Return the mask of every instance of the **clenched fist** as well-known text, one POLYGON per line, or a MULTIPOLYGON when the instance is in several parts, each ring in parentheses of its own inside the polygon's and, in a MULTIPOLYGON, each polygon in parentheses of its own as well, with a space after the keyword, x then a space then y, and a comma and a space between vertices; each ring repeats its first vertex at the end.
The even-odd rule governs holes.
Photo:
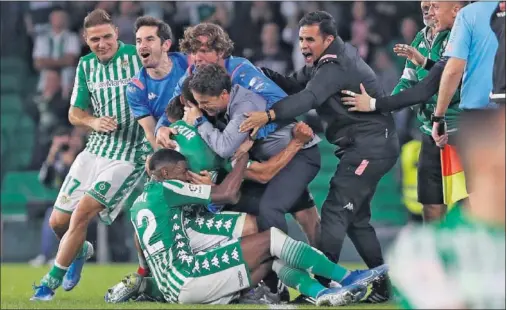
POLYGON ((314 134, 312 129, 306 123, 302 122, 298 122, 294 128, 293 129, 293 138, 299 142, 303 145, 307 143, 313 138, 314 134))

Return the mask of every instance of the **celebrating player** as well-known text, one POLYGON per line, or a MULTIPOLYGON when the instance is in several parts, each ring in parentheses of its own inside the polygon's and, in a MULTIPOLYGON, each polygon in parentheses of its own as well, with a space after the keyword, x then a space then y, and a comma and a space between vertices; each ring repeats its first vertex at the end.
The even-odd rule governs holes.
POLYGON ((105 224, 111 224, 121 210, 123 203, 143 177, 146 154, 152 150, 144 141, 143 132, 131 113, 127 103, 126 92, 127 84, 138 71, 141 65, 134 46, 124 44, 118 40, 118 30, 113 24, 110 17, 105 11, 98 9, 88 14, 84 21, 85 39, 92 52, 79 60, 71 101, 69 120, 74 126, 87 126, 93 130, 85 150, 77 156, 59 193, 50 222, 57 235, 62 238, 55 262, 49 273, 44 276, 35 290, 32 300, 51 300, 56 289, 63 284, 64 290, 70 290, 77 285, 84 262, 94 253, 91 243, 85 241, 88 224, 97 214, 105 224), (91 105, 93 116, 86 111, 91 105))
POLYGON ((175 88, 180 78, 184 75, 188 65, 187 56, 181 53, 168 53, 172 43, 172 32, 170 26, 166 23, 160 20, 150 16, 142 16, 137 19, 134 26, 135 30, 137 53, 141 60, 143 66, 129 84, 127 91, 127 95, 128 103, 135 117, 144 130, 146 137, 154 149, 156 146, 154 134, 156 123, 163 114, 165 109, 172 97, 175 88))
POLYGON ((302 293, 317 299, 317 305, 344 305, 357 300, 366 293, 365 285, 383 276, 387 270, 386 265, 357 274, 329 261, 322 253, 302 242, 293 240, 278 229, 272 228, 264 232, 248 236, 205 252, 193 254, 187 237, 184 232, 184 206, 237 203, 239 191, 248 159, 246 152, 238 158, 235 166, 221 184, 214 186, 189 184, 187 159, 178 152, 168 149, 161 149, 154 154, 149 164, 155 180, 146 184, 144 192, 136 201, 131 209, 132 222, 141 242, 141 246, 153 271, 154 278, 143 278, 133 273, 125 282, 129 284, 122 290, 114 293, 109 297, 115 300, 127 300, 135 294, 142 292, 160 296, 160 292, 166 300, 173 303, 207 303, 226 304, 235 298, 238 292, 259 282, 272 267, 286 285, 299 289, 302 293), (310 277, 309 271, 342 283, 344 287, 327 289, 310 277))

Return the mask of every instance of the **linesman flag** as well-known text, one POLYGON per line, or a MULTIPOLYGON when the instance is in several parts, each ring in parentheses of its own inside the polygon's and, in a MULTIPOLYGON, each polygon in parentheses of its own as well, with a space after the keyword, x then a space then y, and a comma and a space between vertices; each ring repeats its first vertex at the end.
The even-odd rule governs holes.
POLYGON ((443 190, 444 204, 449 206, 463 199, 468 197, 466 186, 464 171, 456 149, 453 145, 446 144, 444 148, 441 151, 441 160, 442 174, 443 190))

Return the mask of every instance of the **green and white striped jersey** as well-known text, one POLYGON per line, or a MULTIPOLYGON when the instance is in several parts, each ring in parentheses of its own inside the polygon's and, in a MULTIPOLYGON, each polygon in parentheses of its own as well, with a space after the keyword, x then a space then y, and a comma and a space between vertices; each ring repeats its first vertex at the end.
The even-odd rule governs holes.
POLYGON ((469 217, 463 207, 459 206, 454 208, 441 223, 424 226, 408 227, 402 230, 387 257, 390 268, 390 275, 393 286, 400 300, 402 307, 406 309, 443 309, 451 307, 464 307, 461 309, 505 309, 505 249, 505 228, 491 226, 469 217))
POLYGON ((145 138, 144 132, 132 115, 127 101, 126 90, 128 84, 142 66, 141 62, 137 55, 135 46, 123 44, 119 40, 119 47, 117 52, 109 62, 105 64, 101 63, 93 53, 81 57, 77 69, 71 100, 71 105, 86 111, 91 104, 93 115, 97 117, 108 116, 116 118, 118 125, 117 130, 111 133, 92 132, 86 146, 86 150, 101 157, 117 160, 136 162, 152 150, 145 138))
MULTIPOLYGON (((140 245, 158 287, 168 302, 177 303, 180 291, 186 280, 200 269, 200 262, 195 259, 190 246, 190 241, 185 231, 185 227, 189 224, 186 218, 184 209, 191 208, 190 205, 206 205, 210 203, 211 185, 195 185, 174 180, 160 182, 151 181, 146 184, 143 192, 136 200, 130 210, 131 220, 140 242, 140 245)), ((210 261, 202 262, 202 267, 210 270, 210 261)))

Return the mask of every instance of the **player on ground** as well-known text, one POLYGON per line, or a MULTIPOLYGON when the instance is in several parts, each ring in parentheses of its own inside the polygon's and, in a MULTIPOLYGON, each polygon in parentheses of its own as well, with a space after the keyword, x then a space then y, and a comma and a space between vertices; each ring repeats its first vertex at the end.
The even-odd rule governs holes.
POLYGON ((183 155, 171 149, 160 149, 150 159, 149 166, 155 180, 146 184, 144 192, 136 201, 131 209, 131 219, 150 267, 153 271, 154 278, 143 278, 134 273, 126 280, 129 284, 124 291, 110 297, 114 299, 128 300, 134 293, 140 292, 162 295, 168 301, 173 303, 192 304, 206 303, 227 304, 236 297, 240 291, 258 283, 272 267, 286 285, 299 289, 302 293, 317 299, 317 305, 346 305, 367 293, 365 285, 383 276, 388 268, 384 265, 373 270, 364 271, 359 277, 352 274, 346 269, 330 261, 320 252, 302 242, 293 240, 278 229, 272 228, 264 232, 245 237, 209 251, 193 254, 184 231, 183 206, 235 203, 239 200, 238 194, 248 159, 248 155, 244 154, 239 157, 235 166, 221 184, 215 186, 190 184, 187 161, 183 155), (309 272, 341 282, 344 287, 327 289, 311 278, 309 272))
POLYGON ((470 172, 466 178, 471 190, 463 208, 453 208, 441 223, 417 227, 407 227, 400 232, 387 258, 391 268, 390 274, 393 285, 400 298, 401 306, 406 309, 506 309, 505 270, 506 249, 505 230, 505 185, 505 125, 505 105, 500 105, 498 110, 475 111, 462 114, 458 134, 458 150, 466 170, 470 172))
POLYGON ((174 90, 179 80, 185 73, 188 67, 187 56, 181 53, 169 53, 172 43, 172 32, 170 26, 166 23, 160 20, 150 16, 142 16, 137 19, 134 26, 135 32, 137 53, 141 60, 143 66, 129 84, 127 91, 128 103, 136 119, 143 128, 147 139, 151 144, 153 148, 156 148, 155 138, 154 134, 156 123, 163 114, 166 107, 172 98, 174 90))
POLYGON ((143 178, 146 155, 151 149, 144 139, 143 131, 134 119, 127 104, 126 91, 127 85, 133 76, 138 72, 141 65, 134 46, 124 44, 118 40, 118 31, 105 11, 98 9, 88 14, 84 20, 85 38, 92 52, 81 58, 78 65, 69 114, 69 121, 76 126, 87 126, 93 130, 85 149, 75 160, 59 193, 51 219, 52 227, 60 238, 66 233, 60 244, 54 265, 35 288, 35 293, 31 300, 52 300, 55 290, 63 283, 64 290, 70 290, 77 285, 84 262, 94 253, 90 243, 85 241, 88 224, 97 214, 106 225, 112 223, 120 211, 126 198, 130 195, 137 184, 143 178), (86 110, 91 107, 94 114, 89 114, 86 110))

